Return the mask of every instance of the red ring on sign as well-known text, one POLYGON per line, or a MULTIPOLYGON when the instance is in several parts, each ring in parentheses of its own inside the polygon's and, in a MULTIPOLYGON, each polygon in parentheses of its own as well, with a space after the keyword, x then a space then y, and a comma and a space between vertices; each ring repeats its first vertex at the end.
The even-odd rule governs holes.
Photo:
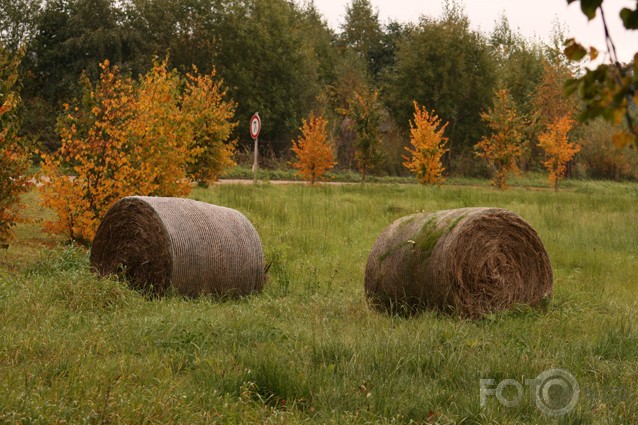
POLYGON ((257 139, 260 133, 261 129, 261 120, 257 112, 251 117, 250 124, 250 134, 253 139, 257 139))

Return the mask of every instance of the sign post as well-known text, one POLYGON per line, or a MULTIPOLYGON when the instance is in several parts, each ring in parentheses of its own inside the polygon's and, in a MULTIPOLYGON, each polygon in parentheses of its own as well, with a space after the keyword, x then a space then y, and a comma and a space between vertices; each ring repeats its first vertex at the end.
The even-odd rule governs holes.
POLYGON ((252 117, 250 121, 250 134, 254 141, 254 161, 252 169, 253 173, 253 182, 255 185, 257 181, 258 159, 258 138, 261 128, 261 120, 257 111, 252 117))

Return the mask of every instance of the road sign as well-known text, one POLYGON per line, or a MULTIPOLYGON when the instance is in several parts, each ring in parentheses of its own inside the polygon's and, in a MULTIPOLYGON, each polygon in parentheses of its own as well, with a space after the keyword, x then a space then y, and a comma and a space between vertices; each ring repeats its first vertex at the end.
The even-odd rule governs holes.
POLYGON ((257 139, 259 135, 261 128, 261 120, 258 113, 255 113, 252 117, 250 121, 250 134, 253 139, 257 139))
POLYGON ((252 170, 253 172, 253 183, 256 184, 257 182, 258 158, 258 138, 261 128, 261 120, 258 113, 256 113, 251 117, 250 124, 250 134, 254 141, 254 161, 252 170))

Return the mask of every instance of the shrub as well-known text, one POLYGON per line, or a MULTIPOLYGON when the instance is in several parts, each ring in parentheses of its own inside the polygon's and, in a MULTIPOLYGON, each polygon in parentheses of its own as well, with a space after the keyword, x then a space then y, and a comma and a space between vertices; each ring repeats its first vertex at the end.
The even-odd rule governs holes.
POLYGON ((11 57, 7 51, 0 44, 0 242, 4 243, 13 237, 12 227, 16 224, 21 207, 19 201, 20 194, 26 192, 30 185, 26 175, 29 165, 28 152, 23 141, 18 135, 20 124, 17 114, 17 109, 21 101, 18 89, 18 74, 17 69, 20 61, 20 57, 11 57))
POLYGON ((86 244, 91 241, 101 219, 112 204, 121 198, 132 195, 177 196, 187 195, 191 189, 188 170, 203 180, 215 177, 217 172, 231 165, 232 143, 224 146, 220 139, 228 135, 234 124, 228 123, 222 130, 219 121, 233 111, 232 103, 219 113, 200 110, 207 101, 212 101, 208 108, 217 107, 219 85, 212 82, 211 77, 190 76, 185 94, 181 93, 182 80, 176 71, 167 71, 166 61, 157 64, 136 84, 130 78, 122 77, 117 69, 106 61, 101 64, 102 73, 95 87, 84 77, 84 97, 76 107, 65 105, 65 115, 60 121, 58 130, 61 137, 61 147, 57 153, 43 156, 42 172, 50 181, 42 187, 43 204, 57 212, 57 219, 44 224, 47 231, 65 234, 68 238, 86 244), (200 171, 194 165, 202 155, 204 159, 198 164, 215 164, 212 170, 200 171))
POLYGON ((620 148, 614 145, 613 136, 618 133, 618 128, 614 125, 600 119, 590 123, 584 128, 579 139, 581 150, 578 156, 578 167, 584 175, 583 177, 600 178, 615 180, 628 179, 638 179, 638 151, 630 145, 620 148))

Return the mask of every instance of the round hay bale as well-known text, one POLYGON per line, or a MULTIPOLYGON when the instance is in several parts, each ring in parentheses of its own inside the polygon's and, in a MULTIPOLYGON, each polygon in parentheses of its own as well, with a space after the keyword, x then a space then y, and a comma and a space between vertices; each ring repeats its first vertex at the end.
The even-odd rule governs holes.
POLYGON ((377 309, 397 314, 411 315, 425 309, 430 309, 475 318, 519 304, 535 306, 551 296, 553 284, 552 268, 546 251, 536 231, 518 215, 505 209, 493 208, 465 208, 438 212, 431 214, 422 213, 401 218, 388 227, 378 238, 369 256, 365 273, 365 290, 371 305, 377 309))
POLYGON ((222 297, 242 296, 261 291, 265 277, 263 252, 259 235, 248 219, 237 210, 188 199, 134 196, 123 198, 111 207, 100 224, 92 245, 90 260, 92 269, 101 275, 123 275, 133 287, 161 296, 171 287, 179 294, 190 296, 210 295, 222 297))

